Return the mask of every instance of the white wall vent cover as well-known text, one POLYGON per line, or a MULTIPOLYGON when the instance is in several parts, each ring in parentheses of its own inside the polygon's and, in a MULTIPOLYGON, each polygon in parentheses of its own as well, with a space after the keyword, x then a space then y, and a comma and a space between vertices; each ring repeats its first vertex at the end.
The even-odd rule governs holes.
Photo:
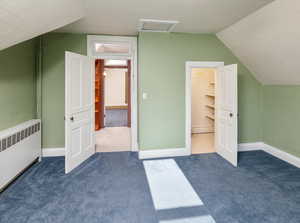
POLYGON ((138 27, 140 32, 171 32, 175 26, 175 25, 179 23, 178 21, 163 20, 145 19, 140 19, 139 23, 139 27, 138 27))

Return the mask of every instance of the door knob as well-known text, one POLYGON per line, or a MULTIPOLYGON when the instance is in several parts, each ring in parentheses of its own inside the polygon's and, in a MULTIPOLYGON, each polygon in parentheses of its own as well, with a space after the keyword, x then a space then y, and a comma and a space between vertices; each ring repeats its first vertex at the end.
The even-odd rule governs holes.
POLYGON ((73 121, 74 121, 74 117, 71 117, 70 120, 73 121))
POLYGON ((233 113, 230 113, 229 116, 232 117, 233 117, 233 113))

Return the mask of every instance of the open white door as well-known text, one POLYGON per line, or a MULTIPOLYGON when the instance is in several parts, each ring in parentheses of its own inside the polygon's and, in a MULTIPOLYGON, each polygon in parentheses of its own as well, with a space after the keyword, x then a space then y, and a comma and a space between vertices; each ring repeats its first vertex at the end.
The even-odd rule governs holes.
POLYGON ((216 95, 215 106, 215 142, 217 153, 230 162, 232 165, 237 166, 238 147, 237 142, 237 134, 238 130, 237 121, 237 64, 220 67, 217 69, 215 81, 215 90, 216 95))
POLYGON ((86 56, 81 55, 69 52, 65 52, 65 140, 65 172, 68 173, 88 158, 95 153, 94 126, 94 87, 95 71, 94 62, 86 56))

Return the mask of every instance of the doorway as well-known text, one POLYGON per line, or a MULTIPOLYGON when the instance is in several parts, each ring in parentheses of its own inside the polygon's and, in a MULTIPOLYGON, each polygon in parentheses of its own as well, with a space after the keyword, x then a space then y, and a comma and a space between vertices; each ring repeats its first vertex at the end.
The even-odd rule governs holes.
POLYGON ((108 152, 131 151, 131 86, 130 80, 131 74, 131 60, 95 59, 95 120, 96 142, 96 150, 99 152, 108 152))
POLYGON ((127 151, 138 151, 137 132, 137 58, 137 37, 108 36, 96 35, 88 35, 87 40, 88 52, 88 56, 94 58, 95 68, 100 70, 97 72, 103 74, 98 77, 100 85, 98 92, 95 85, 95 94, 99 94, 98 99, 95 97, 95 130, 96 150, 100 152, 127 151), (110 149, 103 149, 107 145, 111 145, 110 149), (99 138, 99 134, 105 134, 99 138), (100 115, 96 115, 97 110, 100 115), (102 150, 97 149, 102 146, 102 150), (113 135, 118 137, 111 137, 113 135), (114 98, 117 94, 118 97, 114 98))
POLYGON ((210 152, 215 152, 233 165, 237 167, 238 155, 238 140, 237 135, 238 129, 237 96, 237 79, 238 73, 237 68, 237 64, 228 65, 224 66, 224 62, 198 62, 190 61, 186 63, 186 149, 189 154, 199 154, 210 152))
POLYGON ((104 83, 105 92, 104 90, 105 97, 104 101, 105 105, 105 114, 104 118, 106 127, 122 127, 126 126, 130 128, 131 126, 131 116, 130 93, 130 83, 131 61, 129 60, 104 60, 104 73, 105 85, 104 83))
POLYGON ((191 104, 191 111, 192 123, 191 127, 192 135, 191 139, 192 143, 192 154, 196 154, 211 153, 216 152, 214 143, 215 133, 215 117, 214 119, 215 111, 215 76, 216 68, 193 68, 191 76, 192 87, 191 104))

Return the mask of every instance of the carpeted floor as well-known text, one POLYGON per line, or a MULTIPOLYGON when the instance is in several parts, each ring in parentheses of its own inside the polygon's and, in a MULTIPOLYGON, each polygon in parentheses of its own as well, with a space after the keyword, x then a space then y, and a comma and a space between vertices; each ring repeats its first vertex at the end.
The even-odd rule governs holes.
MULTIPOLYGON (((13 185, 0 195, 0 223, 22 223, 26 222, 35 223, 125 223, 172 223, 193 222, 180 220, 185 218, 205 215, 209 215, 218 223, 300 223, 300 170, 262 151, 239 153, 239 168, 235 168, 215 154, 194 155, 189 157, 182 157, 174 158, 175 163, 183 174, 178 176, 185 177, 192 187, 203 203, 201 207, 190 207, 162 210, 155 210, 144 167, 143 161, 138 160, 136 153, 125 152, 96 154, 68 175, 64 175, 64 158, 46 158, 40 163, 34 166, 16 181, 13 185)), ((156 191, 160 188, 156 178, 152 185, 156 191)), ((178 194, 184 193, 179 189, 180 185, 174 184, 173 186, 178 188, 178 194)), ((169 179, 176 180, 176 174, 169 179)), ((150 172, 154 170, 150 168, 150 172)))
POLYGON ((118 127, 127 126, 127 109, 106 109, 105 114, 105 127, 118 127))

